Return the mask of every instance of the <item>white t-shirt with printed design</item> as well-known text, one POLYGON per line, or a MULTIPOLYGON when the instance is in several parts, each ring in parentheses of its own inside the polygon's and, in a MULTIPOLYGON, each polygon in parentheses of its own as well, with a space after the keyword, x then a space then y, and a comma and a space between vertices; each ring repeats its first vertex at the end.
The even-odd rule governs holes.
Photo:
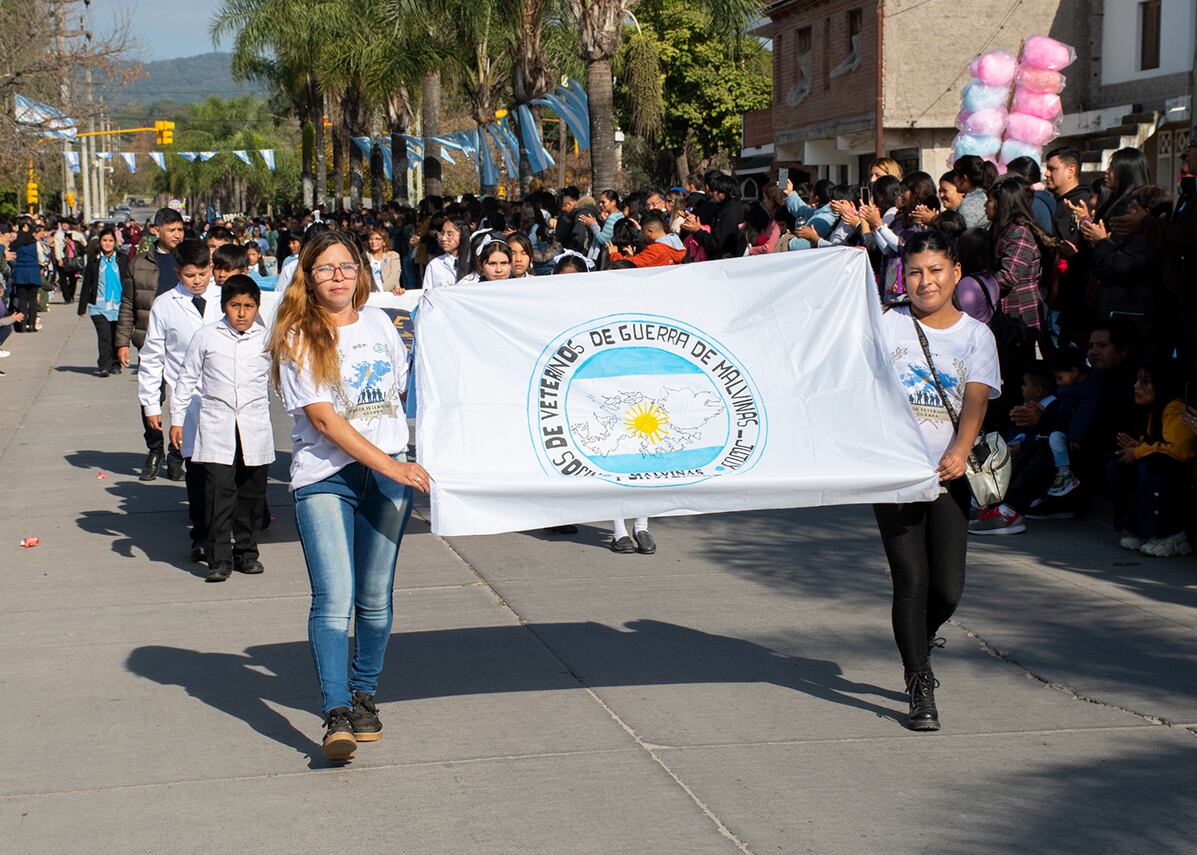
POLYGON ((408 447, 409 431, 401 396, 406 392, 408 375, 407 350, 389 316, 379 308, 363 307, 354 323, 338 328, 338 359, 341 369, 340 384, 316 387, 308 373, 297 372, 295 364, 284 362, 280 369, 280 385, 284 405, 294 418, 291 490, 323 480, 353 462, 353 458, 316 430, 302 408, 315 403, 327 402, 371 443, 387 454, 396 455, 408 447))
MULTIPOLYGON (((894 307, 882 315, 882 326, 893 370, 913 410, 925 444, 934 461, 938 462, 952 443, 956 433, 930 372, 908 306, 894 307)), ((963 411, 965 386, 971 382, 989 385, 991 401, 1001 395, 1001 376, 996 345, 990 328, 962 312, 961 319, 945 330, 922 326, 940 380, 958 417, 963 411)))

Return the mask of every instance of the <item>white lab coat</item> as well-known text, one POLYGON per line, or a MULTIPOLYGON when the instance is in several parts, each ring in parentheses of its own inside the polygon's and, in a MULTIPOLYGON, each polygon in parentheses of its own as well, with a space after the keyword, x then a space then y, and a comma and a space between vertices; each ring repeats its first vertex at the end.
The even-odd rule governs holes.
POLYGON ((187 350, 172 397, 171 411, 172 419, 181 418, 186 405, 181 402, 198 396, 199 408, 191 459, 196 462, 232 465, 235 460, 235 444, 239 431, 243 461, 246 466, 259 466, 271 463, 275 458, 268 398, 269 354, 266 350, 267 331, 255 322, 245 334, 240 334, 223 319, 218 322, 204 327, 195 334, 187 350))
MULTIPOLYGON (((206 302, 202 319, 192 301, 193 295, 180 283, 174 289, 159 296, 154 302, 150 313, 145 340, 139 352, 138 395, 146 416, 161 415, 160 388, 164 379, 174 407, 174 389, 185 354, 193 336, 204 324, 211 323, 224 317, 220 306, 221 289, 210 283, 203 296, 206 302)), ((195 418, 198 413, 198 400, 195 396, 183 422, 184 432, 183 456, 189 458, 195 431, 195 418)))
POLYGON ((430 261, 426 268, 421 287, 426 291, 436 288, 455 284, 457 280, 456 264, 457 260, 456 254, 443 253, 430 261))

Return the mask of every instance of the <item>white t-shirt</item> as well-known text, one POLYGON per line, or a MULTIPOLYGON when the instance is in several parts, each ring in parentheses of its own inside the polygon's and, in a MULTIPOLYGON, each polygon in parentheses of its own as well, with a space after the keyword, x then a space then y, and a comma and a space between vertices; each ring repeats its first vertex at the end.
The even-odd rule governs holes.
POLYGON ((280 371, 280 387, 285 406, 294 418, 291 490, 323 480, 353 462, 353 458, 317 431, 302 408, 318 402, 331 403, 338 414, 346 418, 359 433, 385 453, 395 455, 407 449, 409 434, 401 395, 406 392, 408 371, 407 350, 389 316, 379 308, 363 307, 356 322, 338 328, 338 358, 341 368, 340 385, 317 387, 307 373, 300 374, 293 363, 284 362, 280 371))
MULTIPOLYGON (((934 461, 938 462, 954 440, 955 430, 937 389, 921 347, 909 307, 903 306, 885 312, 882 317, 882 326, 894 372, 915 414, 926 446, 934 461)), ((980 383, 990 386, 990 400, 1000 397, 1001 381, 997 350, 990 328, 962 312, 961 319, 949 328, 941 330, 922 325, 941 382, 958 418, 963 411, 965 386, 969 383, 980 383)))

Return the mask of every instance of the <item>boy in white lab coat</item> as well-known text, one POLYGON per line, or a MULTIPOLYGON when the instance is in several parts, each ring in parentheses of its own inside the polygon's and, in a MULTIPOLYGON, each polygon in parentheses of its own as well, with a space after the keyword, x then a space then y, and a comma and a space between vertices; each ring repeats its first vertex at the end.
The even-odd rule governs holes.
POLYGON ((234 275, 225 280, 220 299, 225 318, 198 331, 189 344, 172 398, 171 444, 179 449, 184 441, 184 429, 179 426, 191 395, 198 393, 200 403, 191 459, 203 465, 206 475, 206 514, 209 570, 206 582, 226 581, 233 570, 246 574, 262 574, 257 543, 262 524, 262 507, 266 489, 268 464, 275 460, 268 399, 269 355, 266 349, 266 329, 256 322, 260 301, 260 288, 247 275, 234 275))
MULTIPOLYGON (((175 388, 186 351, 195 333, 204 325, 221 319, 220 289, 211 282, 211 264, 209 251, 203 242, 195 239, 181 241, 174 251, 178 283, 175 288, 158 296, 152 305, 144 343, 140 350, 138 377, 139 397, 148 426, 156 431, 162 428, 161 387, 164 379, 174 409, 176 394, 175 388)), ((190 460, 198 399, 188 407, 191 396, 180 398, 180 424, 184 429, 181 450, 186 463, 186 479, 192 540, 191 559, 197 561, 206 561, 205 545, 208 539, 205 518, 204 476, 202 464, 190 460)))

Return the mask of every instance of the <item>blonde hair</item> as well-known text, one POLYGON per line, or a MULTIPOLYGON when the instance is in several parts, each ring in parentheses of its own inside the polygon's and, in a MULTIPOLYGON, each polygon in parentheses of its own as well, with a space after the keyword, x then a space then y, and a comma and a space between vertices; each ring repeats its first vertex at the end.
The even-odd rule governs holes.
POLYGON ((900 180, 903 178, 903 170, 896 160, 888 157, 876 158, 871 162, 868 170, 870 174, 874 168, 880 168, 884 173, 900 180))
POLYGON ((345 232, 327 230, 319 233, 301 248, 297 268, 279 303, 268 346, 272 359, 272 380, 279 387, 281 363, 291 362, 299 372, 307 372, 316 386, 340 385, 340 368, 337 357, 338 331, 329 314, 315 299, 311 271, 318 257, 334 246, 344 246, 359 267, 352 302, 353 308, 359 310, 366 304, 370 293, 372 276, 354 240, 345 232))

